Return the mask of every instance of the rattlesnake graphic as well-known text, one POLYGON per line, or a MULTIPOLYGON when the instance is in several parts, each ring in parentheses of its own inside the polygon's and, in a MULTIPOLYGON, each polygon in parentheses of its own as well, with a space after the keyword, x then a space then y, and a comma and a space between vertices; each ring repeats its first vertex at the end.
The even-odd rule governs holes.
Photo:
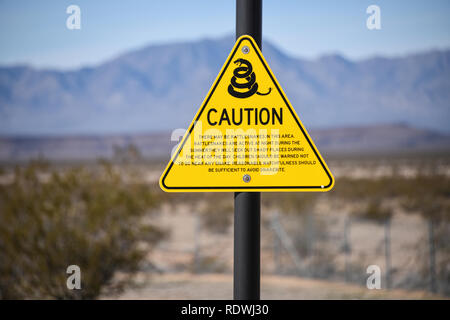
POLYGON ((258 88, 258 84, 256 82, 256 77, 253 71, 251 63, 247 60, 243 59, 238 59, 233 62, 238 65, 233 72, 234 75, 231 79, 231 83, 228 87, 228 92, 233 96, 237 98, 247 98, 251 96, 255 93, 259 95, 267 95, 271 92, 271 88, 269 88, 268 92, 264 93, 257 92, 258 88), (245 78, 248 81, 244 83, 238 83, 236 78, 243 79, 245 78), (234 90, 237 89, 249 89, 243 92, 234 90))

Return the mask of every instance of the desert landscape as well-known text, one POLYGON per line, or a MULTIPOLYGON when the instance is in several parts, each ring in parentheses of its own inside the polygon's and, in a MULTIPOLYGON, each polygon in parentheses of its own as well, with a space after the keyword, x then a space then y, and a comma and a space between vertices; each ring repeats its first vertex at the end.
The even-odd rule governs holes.
MULTIPOLYGON (((64 5, 41 1, 31 9, 13 2, 2 5, 5 49, 0 64, 0 299, 231 299, 233 295, 233 193, 163 193, 157 181, 224 64, 235 41, 235 5, 233 1, 176 4, 183 10, 169 10, 156 2, 145 1, 131 5, 84 2, 82 17, 91 17, 84 30, 67 29, 64 5), (76 266, 80 269, 82 291, 68 285, 68 266, 76 266), (230 15, 221 29, 217 26, 226 13, 230 15)), ((382 26, 388 31, 367 29, 365 5, 357 2, 293 2, 284 6, 268 1, 261 51, 290 104, 335 177, 335 187, 328 193, 261 193, 261 298, 266 299, 448 299, 450 295, 450 62, 447 3, 408 4, 408 9, 394 1, 382 5, 387 17, 399 17, 382 26), (424 32, 416 32, 417 21, 424 21, 424 32)), ((271 111, 281 125, 281 106, 274 100, 247 100, 237 107, 271 111)), ((228 101, 211 106, 217 123, 228 118, 228 101)), ((259 94, 272 87, 258 70, 259 94)), ((293 182, 307 183, 304 172, 288 173, 293 182)), ((297 125, 284 132, 294 136, 297 125)), ((328 188, 323 181, 315 187, 328 188)))
MULTIPOLYGON (((161 160, 144 158, 137 147, 116 148, 116 155, 108 160, 78 162, 33 160, 19 164, 4 163, 0 172, 0 188, 2 215, 2 270, 6 270, 0 280, 1 294, 32 298, 34 294, 47 297, 66 297, 64 272, 54 277, 52 270, 38 281, 33 275, 46 273, 39 264, 51 259, 54 269, 79 259, 87 273, 84 285, 90 288, 88 297, 128 299, 231 299, 233 282, 233 193, 192 193, 166 194, 159 189, 158 180, 165 164, 161 160), (12 278, 5 276, 8 270, 18 276, 25 272, 31 273, 29 282, 19 282, 5 290, 12 278), (35 208, 36 215, 24 214, 25 208, 35 208), (31 285, 36 286, 36 291, 25 291, 31 285), (17 241, 23 232, 31 235, 17 241), (100 215, 104 220, 97 220, 93 215, 100 215), (59 212, 64 212, 60 218, 54 215, 59 212)), ((261 294, 262 299, 407 299, 448 298, 450 294, 450 225, 449 221, 450 185, 450 154, 442 150, 431 152, 338 155, 332 152, 324 155, 336 179, 336 187, 329 193, 262 193, 261 268, 262 277, 261 294), (381 289, 368 290, 366 284, 369 275, 367 267, 377 265, 381 271, 381 289)))
MULTIPOLYGON (((426 217, 419 210, 412 212, 406 209, 397 195, 380 200, 380 204, 390 208, 389 237, 389 280, 386 279, 386 224, 383 217, 369 217, 364 202, 329 195, 263 194, 262 225, 262 285, 261 298, 266 299, 404 299, 445 298, 448 294, 449 242, 449 226, 447 221, 437 227, 434 235, 440 244, 436 261, 439 270, 439 279, 433 280, 440 289, 433 289, 434 284, 430 284, 429 247, 429 224, 426 217), (370 290, 366 288, 366 268, 370 265, 378 265, 383 270, 382 290, 370 290), (284 244, 275 224, 280 224, 288 242, 284 244)), ((232 295, 233 244, 232 223, 232 194, 195 194, 181 197, 169 195, 171 200, 164 202, 156 219, 161 227, 170 231, 171 237, 157 245, 147 258, 151 265, 150 271, 138 273, 136 288, 127 290, 117 297, 123 299, 230 299, 232 295), (187 197, 192 197, 197 200, 182 201, 187 197), (212 220, 215 215, 218 221, 212 220)), ((329 163, 337 179, 337 189, 341 179, 348 183, 347 192, 352 192, 352 181, 358 187, 364 180, 370 185, 380 179, 391 180, 406 180, 407 185, 417 183, 421 176, 445 179, 441 183, 448 186, 450 175, 450 159, 446 154, 428 159, 423 155, 413 160, 397 157, 381 159, 335 159, 329 163)), ((367 198, 377 197, 374 190, 367 198)), ((448 216, 447 206, 442 214, 448 216)))

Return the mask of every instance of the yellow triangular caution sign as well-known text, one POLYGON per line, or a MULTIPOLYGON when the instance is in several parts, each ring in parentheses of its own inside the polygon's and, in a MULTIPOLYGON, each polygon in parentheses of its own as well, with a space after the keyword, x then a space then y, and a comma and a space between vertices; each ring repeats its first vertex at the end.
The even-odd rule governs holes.
POLYGON ((189 128, 160 178, 160 187, 166 192, 229 191, 328 191, 334 186, 334 179, 327 166, 285 95, 255 42, 250 36, 242 36, 237 41, 202 105, 189 128))

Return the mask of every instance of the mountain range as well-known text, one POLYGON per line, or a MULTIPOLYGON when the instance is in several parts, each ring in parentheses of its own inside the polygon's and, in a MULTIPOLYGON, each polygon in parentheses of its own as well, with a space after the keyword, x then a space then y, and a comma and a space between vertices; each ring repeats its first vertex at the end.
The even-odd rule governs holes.
MULTIPOLYGON (((68 71, 34 68, 30 66, 0 66, 0 136, 33 135, 114 134, 169 131, 188 126, 219 71, 233 45, 234 37, 228 36, 221 38, 149 46, 123 54, 97 66, 68 71)), ((411 126, 450 133, 450 50, 437 50, 397 57, 374 57, 362 60, 352 61, 340 55, 327 55, 314 59, 304 59, 288 55, 268 41, 263 41, 263 53, 306 128, 331 128, 401 123, 411 126)))

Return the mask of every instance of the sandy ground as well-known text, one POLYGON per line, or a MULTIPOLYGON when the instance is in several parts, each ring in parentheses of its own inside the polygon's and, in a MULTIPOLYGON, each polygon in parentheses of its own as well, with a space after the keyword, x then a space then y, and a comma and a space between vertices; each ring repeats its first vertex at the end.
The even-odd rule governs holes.
MULTIPOLYGON (((280 299, 286 300, 307 299, 431 299, 440 297, 421 291, 387 290, 370 290, 364 287, 344 283, 300 278, 269 275, 263 275, 261 283, 261 299, 273 300, 280 299)), ((233 289, 233 280, 231 274, 205 274, 201 275, 186 273, 176 273, 178 274, 146 275, 140 277, 146 277, 139 287, 130 288, 118 296, 105 296, 104 299, 188 299, 196 299, 200 300, 207 299, 232 299, 233 289)))

